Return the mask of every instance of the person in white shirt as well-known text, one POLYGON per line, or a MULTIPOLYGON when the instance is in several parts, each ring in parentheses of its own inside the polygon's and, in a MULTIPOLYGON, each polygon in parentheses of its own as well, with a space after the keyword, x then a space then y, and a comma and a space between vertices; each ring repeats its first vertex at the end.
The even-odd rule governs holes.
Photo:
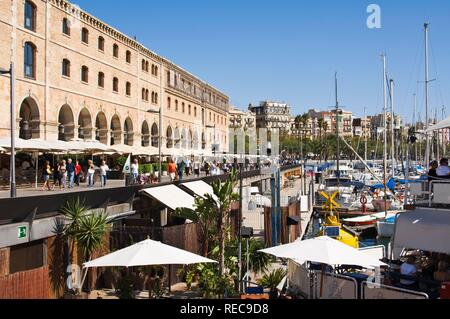
MULTIPOLYGON (((402 264, 400 269, 401 275, 412 276, 416 276, 417 272, 417 270, 414 260, 415 262, 414 257, 409 256, 411 257, 408 257, 406 262, 402 264)), ((404 286, 412 288, 414 287, 416 282, 411 280, 404 279, 400 279, 400 283, 404 286)))
POLYGON ((200 177, 200 162, 197 160, 195 160, 193 164, 193 166, 194 174, 198 177, 200 177))
POLYGON ((130 170, 131 168, 132 184, 137 184, 138 180, 139 170, 139 164, 137 159, 135 159, 133 163, 131 165, 130 170))
POLYGON ((450 173, 449 160, 446 158, 442 158, 440 162, 440 166, 436 169, 436 173, 438 177, 443 178, 450 178, 450 173))
POLYGON ((101 181, 101 185, 102 187, 106 187, 107 179, 107 172, 110 170, 108 166, 104 160, 102 160, 100 168, 101 181))

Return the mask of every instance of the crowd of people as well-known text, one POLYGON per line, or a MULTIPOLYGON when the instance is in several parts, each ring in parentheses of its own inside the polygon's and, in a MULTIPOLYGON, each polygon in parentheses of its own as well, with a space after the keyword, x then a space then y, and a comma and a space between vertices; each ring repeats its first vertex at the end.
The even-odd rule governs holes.
POLYGON ((435 160, 430 163, 430 168, 428 174, 429 181, 435 180, 450 179, 450 174, 449 159, 447 158, 442 158, 439 163, 435 160))

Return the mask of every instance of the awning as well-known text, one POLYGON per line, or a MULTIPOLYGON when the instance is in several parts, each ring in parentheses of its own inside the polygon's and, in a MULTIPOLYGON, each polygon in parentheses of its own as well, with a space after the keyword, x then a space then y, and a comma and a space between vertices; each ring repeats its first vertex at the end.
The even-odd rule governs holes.
POLYGON ((205 198, 206 193, 207 194, 211 195, 216 199, 212 186, 203 181, 196 181, 192 182, 187 182, 180 185, 185 187, 201 198, 205 198))
POLYGON ((425 131, 427 132, 432 132, 438 130, 449 128, 450 128, 450 118, 448 118, 440 122, 435 125, 428 128, 429 129, 425 131))
POLYGON ((415 211, 402 213, 398 215, 394 237, 394 258, 398 257, 402 249, 415 249, 433 252, 437 253, 450 254, 450 214, 448 210, 430 209, 419 209, 415 211))
POLYGON ((186 208, 194 210, 195 198, 190 195, 174 185, 166 185, 168 186, 163 186, 145 189, 142 192, 157 200, 169 208, 175 210, 178 208, 186 208))

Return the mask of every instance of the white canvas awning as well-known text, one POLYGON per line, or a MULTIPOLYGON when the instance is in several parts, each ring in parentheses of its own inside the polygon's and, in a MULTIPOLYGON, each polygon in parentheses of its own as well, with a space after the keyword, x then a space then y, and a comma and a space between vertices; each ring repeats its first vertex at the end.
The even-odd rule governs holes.
POLYGON ((448 118, 440 122, 435 125, 428 128, 429 129, 425 131, 427 132, 432 132, 438 130, 449 128, 450 128, 450 118, 448 118))
POLYGON ((211 195, 214 199, 218 199, 214 193, 212 186, 203 181, 195 181, 193 182, 189 182, 181 184, 183 186, 187 188, 197 195, 198 196, 202 198, 205 198, 206 193, 207 194, 211 195))
POLYGON ((84 268, 103 267, 132 267, 156 265, 187 265, 201 263, 216 263, 216 261, 209 259, 203 257, 178 248, 174 247, 155 241, 149 239, 115 252, 84 264, 84 268))
POLYGON ((174 185, 167 185, 165 186, 155 187, 142 190, 143 193, 148 195, 157 200, 169 208, 175 210, 178 208, 186 208, 194 210, 195 198, 179 188, 174 185))
POLYGON ((450 212, 447 210, 431 209, 416 209, 418 210, 399 214, 396 224, 396 228, 393 240, 394 244, 394 258, 397 258, 403 249, 415 249, 433 252, 437 253, 450 254, 450 212))
MULTIPOLYGON (((32 139, 26 140, 22 139, 18 138, 20 139, 15 139, 15 148, 18 149, 25 151, 47 151, 51 149, 51 143, 45 141, 40 139, 32 139)), ((11 149, 11 140, 12 139, 9 138, 5 139, 1 139, 0 142, 0 147, 7 149, 11 149)))
POLYGON ((360 266, 371 269, 382 266, 387 266, 386 264, 374 258, 351 247, 329 237, 325 236, 303 241, 299 241, 289 244, 262 250, 260 251, 262 252, 273 255, 277 257, 291 259, 302 264, 307 261, 332 265, 347 265, 360 266))

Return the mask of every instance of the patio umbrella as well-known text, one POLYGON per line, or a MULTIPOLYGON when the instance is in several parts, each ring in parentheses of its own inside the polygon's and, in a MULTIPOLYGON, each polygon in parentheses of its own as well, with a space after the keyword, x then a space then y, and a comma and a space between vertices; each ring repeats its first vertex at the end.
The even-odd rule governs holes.
POLYGON ((164 265, 187 265, 201 263, 216 263, 216 261, 209 259, 203 257, 153 240, 148 239, 141 242, 84 264, 84 268, 103 267, 134 267, 141 266, 164 265))
POLYGON ((306 261, 331 265, 348 265, 366 267, 364 268, 373 269, 376 267, 387 266, 386 264, 355 249, 329 237, 323 236, 316 238, 303 241, 299 241, 289 244, 262 250, 260 251, 262 252, 273 255, 277 257, 290 259, 302 263, 307 262, 306 261))

